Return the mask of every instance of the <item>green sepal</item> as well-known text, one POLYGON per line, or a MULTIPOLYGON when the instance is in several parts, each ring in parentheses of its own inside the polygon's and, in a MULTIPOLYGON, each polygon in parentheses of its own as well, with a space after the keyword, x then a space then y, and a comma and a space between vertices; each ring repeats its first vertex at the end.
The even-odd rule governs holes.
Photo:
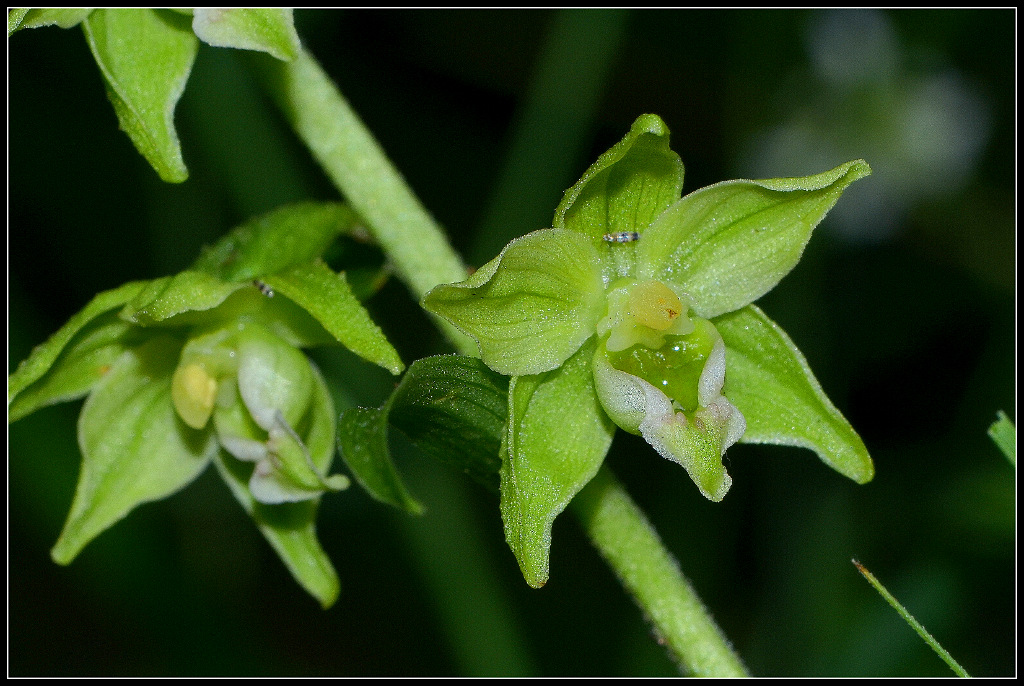
POLYGON ((500 504, 506 539, 517 559, 525 579, 530 586, 538 588, 545 584, 549 575, 549 555, 553 521, 598 471, 611 444, 615 427, 600 405, 595 390, 591 364, 596 344, 596 336, 582 346, 578 352, 557 369, 540 375, 513 377, 509 389, 509 418, 502 446, 502 465, 500 473, 501 500, 500 504))
POLYGON ((506 375, 536 374, 556 368, 577 351, 582 343, 593 334, 597 322, 604 314, 604 288, 597 249, 582 234, 561 229, 546 229, 530 233, 509 243, 497 257, 461 283, 437 286, 424 296, 423 306, 429 311, 446 319, 477 341, 483 361, 492 369, 506 375))
POLYGON ((200 43, 191 29, 188 17, 167 10, 130 8, 107 8, 94 10, 83 22, 87 42, 103 77, 108 97, 113 105, 121 127, 128 135, 139 152, 143 155, 164 181, 178 183, 188 178, 173 120, 174 109, 184 90, 200 43))
POLYGON ((388 403, 382 408, 369 408, 357 407, 346 410, 340 417, 337 435, 339 452, 357 482, 376 500, 402 509, 411 514, 421 514, 425 509, 407 490, 392 460, 388 446, 388 403))
POLYGON ((317 202, 301 202, 282 206, 249 220, 232 230, 211 247, 206 247, 190 269, 209 273, 227 281, 250 281, 321 257, 329 245, 341 234, 352 229, 357 221, 353 212, 343 203, 317 202))
POLYGON ((743 307, 770 291, 798 262, 813 230, 851 183, 870 174, 870 167, 862 160, 856 160, 814 176, 756 181, 738 180, 727 181, 703 188, 682 198, 660 216, 636 244, 638 278, 664 281, 688 295, 697 314, 708 319, 743 307))
POLYGON ((741 309, 716 318, 713 322, 726 343, 726 376, 724 394, 746 416, 747 428, 741 442, 800 446, 814 450, 827 465, 862 485, 874 477, 874 465, 863 442, 848 422, 826 396, 810 369, 805 358, 785 332, 753 304, 741 309))
POLYGON ((201 40, 212 46, 253 50, 265 52, 280 60, 290 61, 296 57, 301 49, 301 44, 294 26, 293 9, 269 8, 194 8, 193 30, 201 40))
POLYGON ((46 405, 73 399, 85 394, 102 376, 109 364, 124 351, 121 343, 125 328, 108 321, 113 318, 106 315, 132 299, 146 287, 147 282, 128 282, 115 289, 99 293, 45 342, 36 347, 8 379, 8 421, 12 422, 46 405))
POLYGON ((177 326, 193 324, 197 317, 181 316, 207 312, 219 306, 232 294, 247 284, 227 283, 207 273, 192 271, 184 271, 172 276, 162 277, 145 283, 143 288, 125 306, 121 313, 123 320, 143 327, 156 325, 177 326))
POLYGON ((669 130, 657 115, 646 114, 639 117, 623 139, 603 154, 587 170, 578 182, 566 192, 555 213, 553 227, 569 229, 584 234, 597 244, 604 234, 627 231, 642 231, 669 206, 679 198, 683 184, 684 168, 679 156, 669 148, 669 130))
POLYGON ((402 372, 404 365, 393 347, 352 292, 343 273, 336 274, 322 261, 314 260, 265 277, 263 282, 294 302, 316 319, 335 339, 356 354, 396 375, 402 372))
POLYGON ((14 32, 21 29, 42 27, 55 25, 63 29, 71 28, 79 24, 92 12, 94 8, 13 8, 8 10, 8 37, 14 32))
POLYGON ((54 364, 42 378, 22 391, 9 407, 9 421, 12 422, 44 406, 74 400, 87 394, 119 357, 137 341, 131 326, 119 318, 115 312, 108 312, 95 319, 83 328, 64 349, 54 364))
POLYGON ((79 418, 78 434, 83 460, 74 500, 63 530, 51 553, 57 564, 68 564, 89 541, 120 520, 139 504, 161 499, 181 489, 199 475, 218 448, 212 432, 190 429, 178 418, 171 401, 171 376, 182 345, 181 341, 168 336, 160 336, 135 349, 125 352, 95 386, 84 405, 79 418))
POLYGON ((255 500, 248 487, 252 467, 227 455, 223 450, 214 457, 214 463, 236 499, 252 518, 260 531, 271 545, 295 580, 326 609, 334 604, 340 591, 340 581, 328 556, 318 541, 315 523, 319 499, 270 505, 263 504, 255 500))

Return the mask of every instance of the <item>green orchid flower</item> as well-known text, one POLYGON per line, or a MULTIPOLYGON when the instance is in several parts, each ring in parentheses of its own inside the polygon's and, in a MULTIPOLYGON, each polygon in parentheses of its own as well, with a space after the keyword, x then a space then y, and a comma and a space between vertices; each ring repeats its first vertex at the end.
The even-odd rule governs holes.
POLYGON ((69 564, 86 544, 142 503, 167 497, 192 481, 212 462, 300 584, 326 607, 336 599, 340 587, 333 567, 316 538, 314 522, 319 496, 348 487, 348 477, 328 474, 335 451, 336 412, 323 376, 299 348, 340 343, 367 360, 398 374, 404 368, 397 354, 353 294, 343 273, 337 274, 317 257, 354 219, 347 207, 332 203, 302 203, 281 208, 239 227, 206 253, 190 269, 169 277, 127 284, 98 295, 26 359, 8 380, 8 416, 11 423, 43 406, 87 396, 77 426, 83 464, 71 510, 51 556, 60 564, 69 564))
POLYGON ((425 296, 422 305, 476 339, 484 364, 509 377, 509 415, 502 444, 501 496, 506 535, 530 584, 538 586, 545 582, 552 521, 600 468, 616 426, 644 438, 660 455, 682 465, 705 497, 721 501, 732 483, 721 458, 737 441, 811 447, 825 463, 861 484, 873 478, 873 464, 861 440, 823 392, 800 352, 786 334, 752 303, 771 289, 796 265, 814 229, 850 183, 871 173, 867 163, 858 160, 810 177, 721 183, 681 196, 684 166, 668 144, 669 132, 658 116, 640 116, 626 137, 597 160, 565 195, 550 227, 518 238, 464 282, 436 287, 425 296))

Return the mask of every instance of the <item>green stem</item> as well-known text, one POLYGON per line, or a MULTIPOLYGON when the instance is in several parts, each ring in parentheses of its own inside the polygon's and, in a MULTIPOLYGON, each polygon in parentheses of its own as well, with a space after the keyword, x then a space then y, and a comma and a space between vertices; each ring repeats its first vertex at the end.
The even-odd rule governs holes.
POLYGON ((698 676, 737 677, 750 676, 737 656, 647 519, 607 467, 603 467, 570 504, 595 545, 654 625, 659 637, 686 672, 698 676))
MULTIPOLYGON (((255 56, 270 91, 298 135, 354 210, 366 221, 370 230, 394 264, 399 276, 418 300, 435 285, 465 280, 466 268, 449 243, 443 232, 418 200, 377 142, 312 55, 304 50, 294 61, 286 62, 263 56, 255 56)), ((465 355, 477 355, 477 347, 473 341, 446 322, 436 320, 456 348, 465 355)))
MULTIPOLYGON (((400 276, 417 298, 438 284, 464 280, 467 271, 442 232, 405 183, 384 152, 313 57, 304 51, 294 62, 284 62, 257 56, 266 84, 297 133, 353 208, 360 214, 395 265, 400 276)), ((602 470, 572 503, 595 545, 615 571, 682 666, 696 675, 741 676, 748 674, 640 510, 606 469, 602 470)), ((477 355, 475 342, 441 320, 438 325, 462 354, 477 355)))

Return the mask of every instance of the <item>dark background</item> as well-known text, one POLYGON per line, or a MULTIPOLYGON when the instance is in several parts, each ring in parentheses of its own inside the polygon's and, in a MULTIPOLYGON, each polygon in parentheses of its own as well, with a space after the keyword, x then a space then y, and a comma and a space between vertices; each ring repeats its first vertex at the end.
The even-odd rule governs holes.
MULTIPOLYGON (((845 480, 803 449, 739 445, 726 456, 735 485, 722 504, 705 501, 681 469, 620 432, 608 461, 645 510, 754 675, 950 676, 948 669, 857 574, 849 559, 864 562, 973 675, 1014 675, 1016 647, 1015 472, 985 435, 999 409, 1015 418, 1015 11, 297 11, 295 15, 300 34, 470 263, 483 264, 510 238, 547 225, 564 189, 643 112, 660 114, 687 169, 686 192, 724 179, 807 175, 861 157, 875 173, 851 187, 815 234, 799 267, 759 303, 802 348, 826 391, 862 435, 876 462, 877 477, 864 487, 845 480)), ((141 507, 96 540, 66 569, 48 556, 70 504, 78 469, 74 402, 40 411, 9 428, 8 665, 10 675, 672 675, 675 667, 569 514, 554 526, 551 581, 542 591, 527 588, 503 539, 496 496, 398 444, 398 464, 429 512, 417 520, 378 504, 357 488, 324 499, 317 528, 342 580, 341 600, 325 613, 294 582, 211 469, 177 496, 141 507)), ((20 31, 9 40, 9 371, 97 291, 181 270, 207 244, 244 219, 288 201, 338 196, 255 84, 239 52, 203 46, 175 117, 191 179, 178 187, 161 183, 120 131, 80 29, 20 31)), ((403 287, 394 281, 367 304, 406 361, 445 350, 403 287)), ((393 380, 344 352, 315 354, 343 402, 376 405, 389 393, 393 380)))

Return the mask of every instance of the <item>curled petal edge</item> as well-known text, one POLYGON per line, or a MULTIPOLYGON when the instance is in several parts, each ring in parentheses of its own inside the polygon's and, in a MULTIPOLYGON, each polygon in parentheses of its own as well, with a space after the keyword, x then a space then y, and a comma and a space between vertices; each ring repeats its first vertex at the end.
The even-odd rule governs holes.
POLYGON ((640 435, 662 456, 683 466, 703 495, 714 502, 721 501, 731 486, 731 479, 722 462, 724 452, 741 438, 746 428, 745 419, 740 411, 721 394, 725 370, 725 346, 720 339, 715 345, 698 382, 698 397, 701 406, 690 416, 676 409, 667 395, 645 380, 614 368, 607 359, 604 345, 599 346, 594 359, 595 387, 602 406, 615 423, 628 432, 640 435))

